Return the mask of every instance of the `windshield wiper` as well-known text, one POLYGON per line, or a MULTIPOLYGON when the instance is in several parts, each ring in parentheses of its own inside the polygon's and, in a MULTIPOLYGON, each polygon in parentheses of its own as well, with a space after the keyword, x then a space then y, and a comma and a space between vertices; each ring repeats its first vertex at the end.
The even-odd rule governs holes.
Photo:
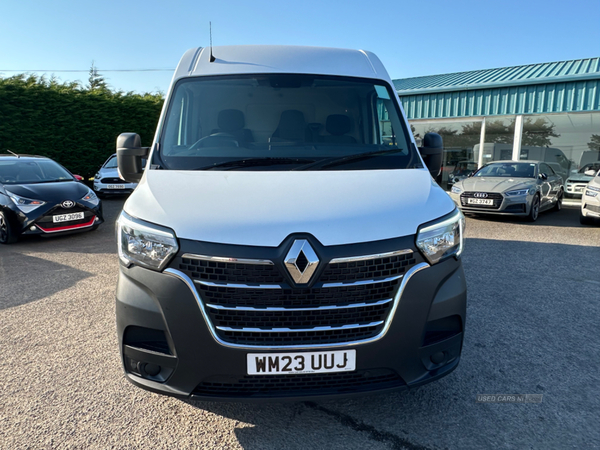
POLYGON ((223 162, 194 169, 197 170, 229 169, 231 169, 242 167, 254 167, 267 166, 291 164, 298 164, 313 163, 315 160, 303 158, 282 158, 266 157, 264 158, 250 158, 223 162))
POLYGON ((317 166, 321 169, 343 165, 349 162, 353 162, 363 160, 382 155, 396 153, 403 151, 403 149, 398 148, 394 149, 387 149, 355 154, 334 158, 322 160, 303 166, 291 170, 307 170, 317 166))

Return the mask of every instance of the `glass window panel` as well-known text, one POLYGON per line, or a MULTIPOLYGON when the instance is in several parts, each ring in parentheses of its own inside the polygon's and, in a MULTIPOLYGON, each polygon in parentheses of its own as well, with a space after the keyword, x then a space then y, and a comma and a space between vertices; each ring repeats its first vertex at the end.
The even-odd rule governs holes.
POLYGON ((479 146, 481 130, 481 121, 468 121, 420 122, 416 121, 411 123, 411 128, 418 146, 422 146, 422 138, 428 132, 435 132, 442 136, 444 144, 444 151, 442 163, 442 171, 440 177, 436 181, 445 189, 450 189, 456 178, 464 178, 473 168, 473 162, 476 170, 477 159, 474 156, 474 147, 479 146))
MULTIPOLYGON (((483 164, 493 161, 504 160, 512 160, 515 126, 515 116, 509 117, 487 117, 485 127, 485 141, 483 151, 483 164)), ((474 152, 476 162, 479 155, 479 145, 476 145, 474 152)))
POLYGON ((521 151, 521 159, 529 158, 544 161, 554 169, 565 181, 570 177, 582 176, 578 173, 587 165, 600 160, 600 113, 571 113, 529 116, 524 118, 523 131, 523 139, 521 151))

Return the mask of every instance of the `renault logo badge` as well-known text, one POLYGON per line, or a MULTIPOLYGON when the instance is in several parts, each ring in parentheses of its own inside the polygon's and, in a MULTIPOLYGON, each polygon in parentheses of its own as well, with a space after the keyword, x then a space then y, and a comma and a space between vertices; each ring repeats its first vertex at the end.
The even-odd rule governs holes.
POLYGON ((292 278, 296 284, 305 284, 309 282, 319 263, 319 259, 310 244, 307 240, 301 239, 303 240, 295 240, 290 250, 286 256, 284 262, 285 265, 292 278))

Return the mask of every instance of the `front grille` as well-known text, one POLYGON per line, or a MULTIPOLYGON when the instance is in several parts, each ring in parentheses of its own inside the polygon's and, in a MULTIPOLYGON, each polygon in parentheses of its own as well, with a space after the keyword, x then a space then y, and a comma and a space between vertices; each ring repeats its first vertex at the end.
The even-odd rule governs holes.
POLYGON ((600 206, 588 204, 586 204, 585 203, 584 208, 589 210, 593 212, 600 213, 600 206))
POLYGON ((247 376, 238 379, 224 380, 222 375, 204 380, 193 390, 192 395, 204 396, 262 398, 271 398, 293 396, 332 395, 395 388, 403 386, 404 382, 396 372, 390 369, 374 369, 369 371, 362 370, 358 371, 323 374, 282 375, 262 376, 247 376))
POLYGON ((287 311, 237 310, 227 310, 208 308, 214 325, 221 327, 242 328, 281 328, 302 329, 329 326, 335 327, 349 324, 367 324, 385 320, 391 302, 361 307, 328 309, 303 309, 287 311))
POLYGON ((489 209, 497 209, 501 206, 503 199, 502 194, 498 193, 467 192, 463 192, 460 196, 461 205, 466 208, 489 209), (472 204, 468 203, 469 198, 481 198, 494 200, 492 205, 472 204), (476 197, 475 193, 476 194, 486 194, 486 197, 476 197))
POLYGON ((110 178, 106 177, 108 178, 102 178, 100 181, 101 183, 106 184, 118 184, 120 185, 127 184, 129 183, 119 178, 110 178))
POLYGON ((405 254, 360 261, 337 263, 330 263, 321 276, 320 281, 324 283, 331 282, 346 282, 364 280, 371 280, 379 278, 391 277, 405 273, 407 268, 415 264, 413 252, 405 254))
POLYGON ((45 230, 50 230, 65 227, 85 224, 90 222, 95 214, 91 211, 77 206, 67 209, 58 206, 36 220, 35 223, 45 230), (75 213, 82 212, 84 213, 84 218, 82 219, 68 221, 55 223, 53 221, 53 216, 75 213))
POLYGON ((290 286, 283 264, 264 260, 255 260, 214 257, 186 253, 174 260, 173 265, 192 279, 204 306, 205 313, 216 336, 224 342, 232 345, 275 347, 337 344, 365 340, 375 337, 382 332, 393 308, 393 301, 404 274, 417 263, 418 254, 410 250, 370 256, 347 258, 326 265, 310 287, 303 288, 290 286))
POLYGON ((273 265, 264 265, 237 263, 221 262, 202 260, 187 258, 180 258, 179 269, 194 280, 199 280, 219 283, 240 284, 281 284, 285 280, 273 265))

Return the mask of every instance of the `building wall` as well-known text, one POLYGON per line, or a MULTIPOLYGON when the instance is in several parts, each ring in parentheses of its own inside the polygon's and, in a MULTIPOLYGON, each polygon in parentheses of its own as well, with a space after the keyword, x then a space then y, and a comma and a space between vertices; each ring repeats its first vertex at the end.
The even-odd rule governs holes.
POLYGON ((416 94, 398 93, 409 120, 426 119, 456 118, 463 117, 522 114, 544 114, 564 112, 600 111, 600 79, 546 84, 535 84, 497 88, 416 94))

